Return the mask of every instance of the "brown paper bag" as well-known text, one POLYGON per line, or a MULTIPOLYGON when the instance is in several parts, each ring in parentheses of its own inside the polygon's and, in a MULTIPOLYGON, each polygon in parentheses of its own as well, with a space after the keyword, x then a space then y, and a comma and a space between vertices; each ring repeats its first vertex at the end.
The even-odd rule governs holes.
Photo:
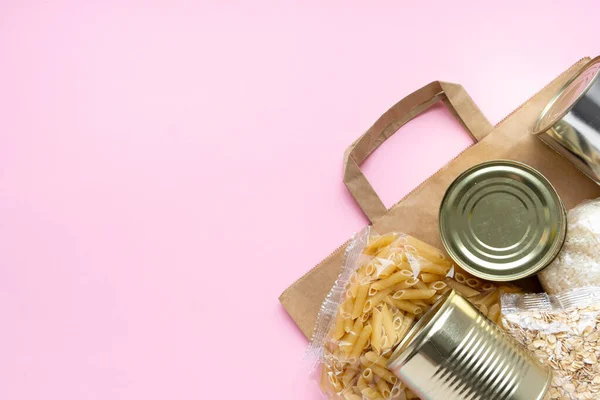
MULTIPOLYGON (((507 159, 521 161, 537 169, 550 180, 569 209, 583 200, 600 196, 600 187, 588 178, 571 164, 532 135, 532 129, 540 112, 564 83, 586 64, 589 58, 583 58, 495 126, 492 126, 460 85, 437 81, 431 83, 411 94, 393 106, 362 136, 349 147, 344 156, 344 182, 372 224, 375 231, 382 233, 397 231, 407 233, 442 249, 438 228, 438 209, 446 189, 459 174, 478 163, 495 159, 507 159), (439 101, 443 101, 472 136, 476 142, 410 193, 388 211, 359 168, 360 164, 389 137, 407 122, 439 101)), ((320 306, 336 279, 341 267, 346 243, 297 281, 280 296, 281 303, 305 335, 310 338, 320 306)))

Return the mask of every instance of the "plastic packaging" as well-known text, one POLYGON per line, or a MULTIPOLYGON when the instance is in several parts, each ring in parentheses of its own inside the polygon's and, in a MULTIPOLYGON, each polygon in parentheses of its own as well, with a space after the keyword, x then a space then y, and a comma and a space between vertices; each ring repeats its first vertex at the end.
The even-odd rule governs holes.
POLYGON ((545 294, 506 294, 502 296, 502 324, 506 331, 529 350, 542 363, 551 367, 553 371, 552 385, 545 399, 577 400, 582 399, 600 399, 600 287, 585 287, 552 296, 545 294))
POLYGON ((515 286, 504 285, 501 290, 495 285, 475 278, 457 269, 449 259, 439 250, 410 236, 399 233, 388 233, 381 236, 367 228, 355 236, 347 248, 343 267, 337 280, 321 307, 308 354, 314 364, 313 373, 318 381, 326 398, 350 400, 377 399, 408 399, 417 398, 386 366, 392 350, 405 336, 414 323, 444 293, 453 289, 465 296, 483 312, 496 322, 500 320, 499 299, 502 291, 511 292, 520 291, 515 286))
POLYGON ((566 239, 561 251, 555 260, 546 268, 538 274, 539 279, 546 292, 550 294, 555 294, 579 287, 592 286, 600 286, 600 198, 581 203, 568 212, 568 225, 566 239))

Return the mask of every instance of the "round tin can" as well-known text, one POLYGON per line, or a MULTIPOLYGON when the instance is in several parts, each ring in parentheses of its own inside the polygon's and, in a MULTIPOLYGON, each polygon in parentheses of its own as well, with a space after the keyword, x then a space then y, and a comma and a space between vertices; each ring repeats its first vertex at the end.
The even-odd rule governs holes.
POLYGON ((596 182, 600 184, 600 83, 598 79, 600 72, 600 57, 597 57, 584 66, 580 72, 565 84, 544 109, 540 115, 534 128, 534 133, 544 142, 573 163, 583 172, 596 182))
POLYGON ((439 224, 442 241, 447 252, 458 265, 475 276, 492 281, 511 281, 531 276, 547 266, 558 254, 564 243, 567 225, 565 208, 555 189, 543 175, 527 165, 515 161, 499 160, 479 164, 462 173, 449 187, 441 203, 439 214, 439 224))
POLYGON ((547 391, 551 381, 551 371, 537 362, 514 340, 503 334, 501 330, 458 293, 451 291, 443 297, 420 319, 394 351, 388 363, 388 368, 396 375, 416 394, 423 400, 541 400, 547 391))

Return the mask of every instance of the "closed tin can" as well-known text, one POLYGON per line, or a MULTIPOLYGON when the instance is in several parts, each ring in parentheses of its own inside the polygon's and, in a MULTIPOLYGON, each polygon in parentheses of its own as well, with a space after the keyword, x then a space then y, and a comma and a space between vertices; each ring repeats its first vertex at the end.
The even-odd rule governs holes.
POLYGON ((538 119, 534 128, 534 133, 548 145, 573 163, 583 172, 596 182, 600 184, 600 83, 598 79, 600 72, 600 56, 585 65, 579 73, 565 84, 544 109, 538 119))
POLYGON ((524 278, 533 275, 549 265, 558 254, 565 240, 567 223, 565 208, 555 189, 541 173, 522 163, 506 160, 496 160, 476 165, 463 173, 450 185, 441 203, 439 214, 439 224, 442 241, 447 252, 458 265, 475 276, 492 281, 509 281, 524 278))
POLYGON ((551 371, 540 364, 525 352, 517 342, 503 334, 497 326, 489 320, 463 297, 452 290, 439 300, 417 323, 398 346, 390 358, 388 368, 423 400, 541 400, 547 391, 551 381, 551 371))

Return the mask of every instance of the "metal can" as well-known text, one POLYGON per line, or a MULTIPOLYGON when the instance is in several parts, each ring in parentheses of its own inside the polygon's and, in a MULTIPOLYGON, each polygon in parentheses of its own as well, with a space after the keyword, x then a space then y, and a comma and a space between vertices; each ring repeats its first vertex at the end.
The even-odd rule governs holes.
POLYGON ((600 184, 600 83, 598 79, 600 72, 600 57, 597 57, 584 66, 580 72, 566 83, 545 108, 540 115, 534 128, 534 133, 548 145, 573 163, 583 172, 593 180, 600 184))
POLYGON ((450 185, 442 201, 439 212, 439 224, 442 241, 447 252, 458 265, 475 276, 492 281, 509 281, 524 278, 533 275, 549 265, 558 254, 565 240, 567 225, 565 208, 556 191, 547 179, 536 170, 522 163, 506 160, 497 160, 476 165, 463 173, 450 185))
POLYGON ((503 334, 501 330, 463 297, 452 290, 443 297, 420 319, 394 351, 388 363, 388 368, 396 375, 416 394, 423 400, 541 400, 546 393, 551 382, 551 371, 537 362, 513 339, 503 334))

